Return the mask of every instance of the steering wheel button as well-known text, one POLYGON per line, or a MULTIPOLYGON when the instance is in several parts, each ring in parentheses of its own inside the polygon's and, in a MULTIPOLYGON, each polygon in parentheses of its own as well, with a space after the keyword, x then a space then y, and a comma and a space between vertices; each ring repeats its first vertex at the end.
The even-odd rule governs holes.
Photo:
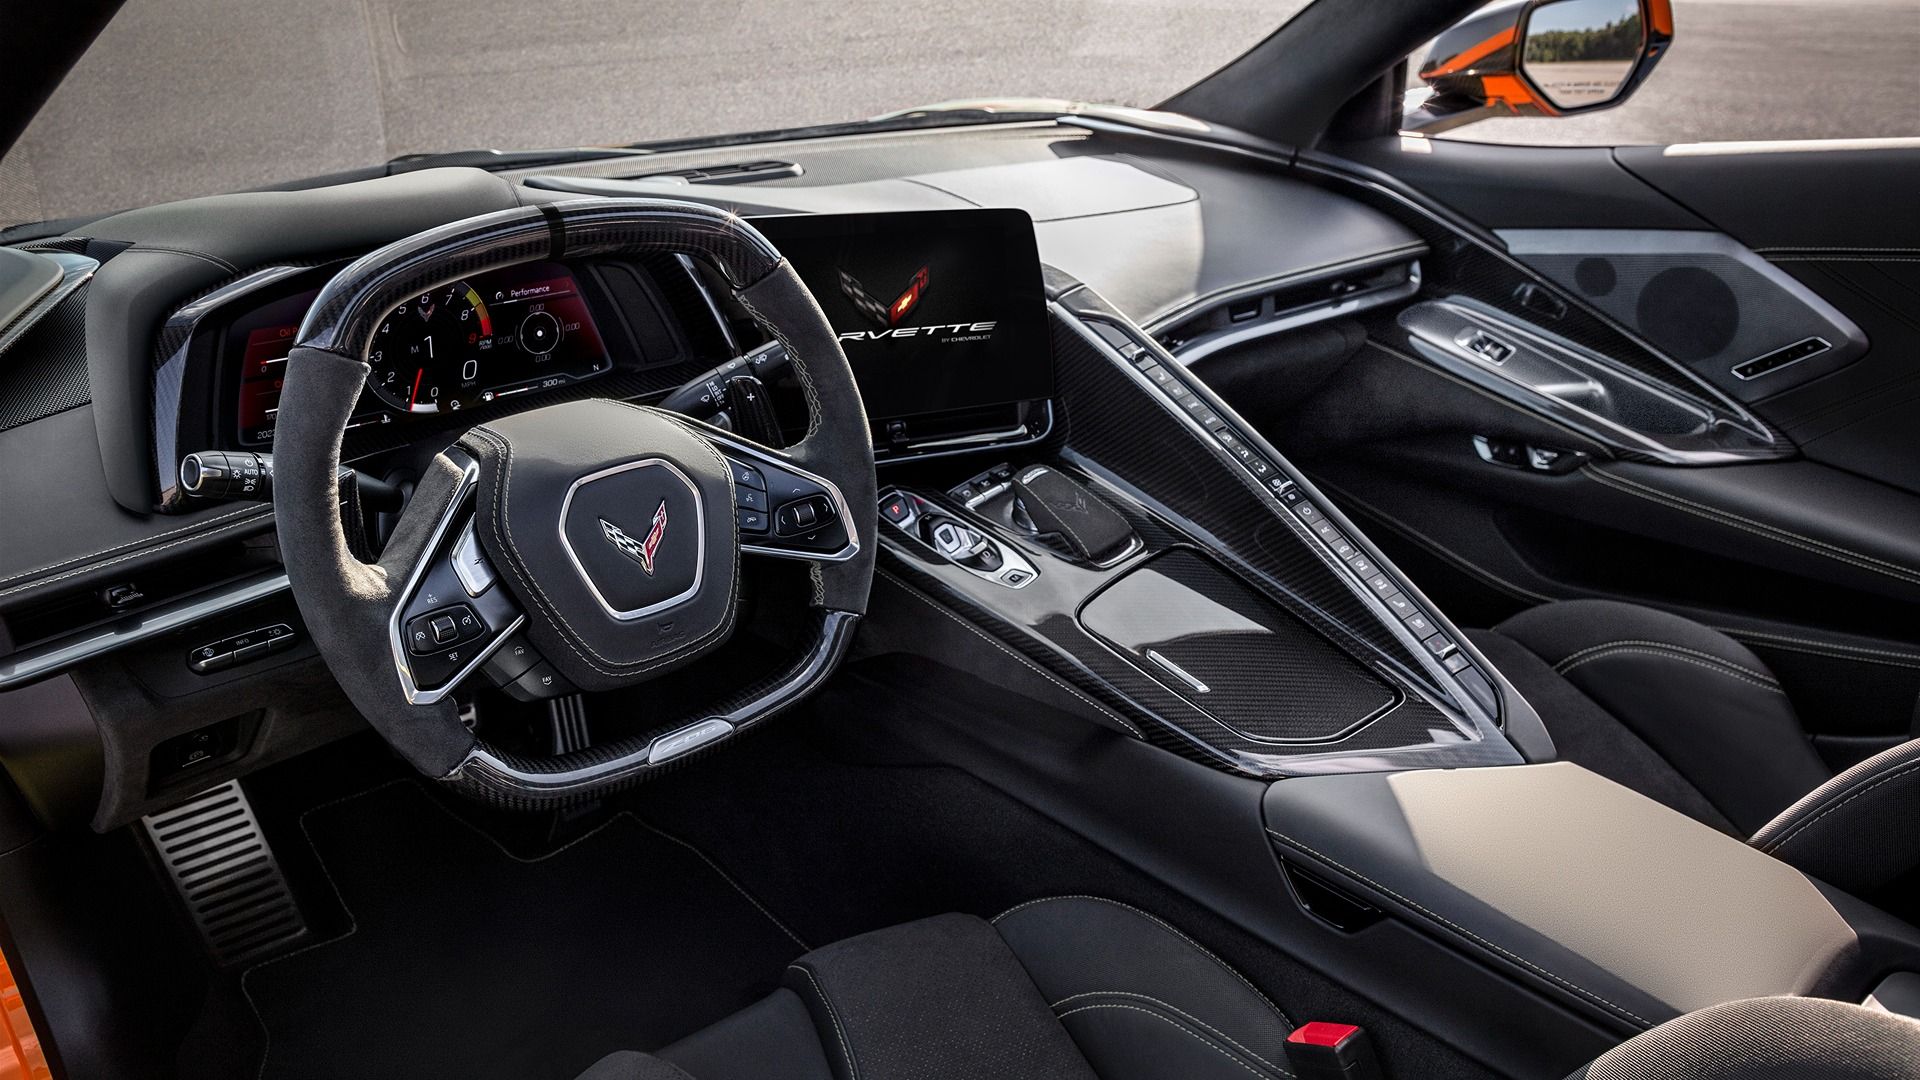
POLYGON ((459 628, 454 618, 446 615, 434 616, 430 621, 429 627, 433 641, 436 645, 444 645, 453 643, 459 639, 459 628))
POLYGON ((736 486, 736 504, 739 509, 756 511, 764 514, 769 509, 766 491, 740 486, 736 486))
POLYGON ((742 533, 761 535, 769 532, 769 524, 765 512, 745 510, 739 510, 738 515, 739 528, 742 533))
POLYGON ((489 657, 482 669, 488 678, 497 686, 504 686, 514 681, 539 661, 539 656, 523 635, 516 633, 503 642, 489 657))
POLYGON ((728 458, 733 474, 735 486, 761 491, 765 491, 766 485, 765 480, 757 470, 741 462, 728 458))

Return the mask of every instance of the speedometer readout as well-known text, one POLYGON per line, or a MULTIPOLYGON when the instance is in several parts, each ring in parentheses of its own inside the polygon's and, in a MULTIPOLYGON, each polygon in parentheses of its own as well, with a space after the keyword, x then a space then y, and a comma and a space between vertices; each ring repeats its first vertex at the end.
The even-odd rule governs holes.
POLYGON ((605 348, 571 271, 555 263, 535 263, 452 282, 421 293, 398 305, 379 326, 368 349, 369 386, 388 405, 407 412, 429 413, 456 409, 600 374, 610 365, 605 348))

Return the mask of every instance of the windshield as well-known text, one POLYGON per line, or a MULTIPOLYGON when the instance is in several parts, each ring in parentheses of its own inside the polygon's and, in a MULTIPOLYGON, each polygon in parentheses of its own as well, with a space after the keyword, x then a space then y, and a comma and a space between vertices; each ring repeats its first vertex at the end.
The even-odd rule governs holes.
POLYGON ((0 224, 92 213, 259 185, 374 164, 405 154, 487 147, 510 149, 632 142, 841 122, 943 100, 1034 96, 1149 107, 1231 60, 1282 24, 1306 0, 1047 0, 998 0, 964 5, 864 0, 551 0, 129 0, 0 164, 0 224))

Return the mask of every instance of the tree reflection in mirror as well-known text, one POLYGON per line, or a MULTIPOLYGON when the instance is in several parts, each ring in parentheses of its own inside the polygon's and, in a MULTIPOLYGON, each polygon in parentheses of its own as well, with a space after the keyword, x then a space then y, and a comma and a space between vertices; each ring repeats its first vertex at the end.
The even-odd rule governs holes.
POLYGON ((1558 0, 1535 7, 1528 19, 1521 59, 1522 73, 1555 108, 1571 110, 1608 103, 1626 87, 1645 45, 1645 30, 1638 0, 1558 0))

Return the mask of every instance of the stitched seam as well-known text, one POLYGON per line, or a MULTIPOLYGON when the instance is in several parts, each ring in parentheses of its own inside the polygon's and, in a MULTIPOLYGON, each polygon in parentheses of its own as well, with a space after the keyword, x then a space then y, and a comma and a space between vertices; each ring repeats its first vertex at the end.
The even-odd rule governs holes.
POLYGON ((1148 995, 1125 991, 1106 990, 1102 991, 1090 991, 1072 995, 1053 1003, 1050 1007, 1057 1012, 1069 1002, 1090 997, 1116 997, 1143 1000, 1159 1006, 1204 1029, 1209 1033, 1228 1043, 1247 1056, 1272 1069, 1281 1069, 1279 1066, 1253 1051, 1218 1028, 1174 1005, 1148 995))
POLYGON ((1596 660, 1615 655, 1636 653, 1668 659, 1692 665, 1736 680, 1763 690, 1784 696, 1784 692, 1775 686, 1697 659, 1660 650, 1634 647, 1621 647, 1607 650, 1590 655, 1556 670, 1564 675, 1577 668, 1596 660))
POLYGON ((40 566, 12 576, 8 581, 22 583, 0 590, 0 596, 37 587, 155 551, 163 550, 223 530, 207 528, 220 522, 230 522, 222 529, 242 523, 229 521, 236 518, 252 519, 271 516, 271 508, 254 505, 161 532, 139 540, 106 548, 86 555, 40 566), (24 579, 79 563, 89 564, 58 576, 28 581, 24 579), (194 533, 170 544, 153 547, 144 546, 155 541, 181 533, 194 533), (135 548, 126 555, 96 563, 88 562, 98 557, 135 548))
POLYGON ((995 925, 1017 912, 1033 906, 1065 900, 1083 900, 1103 903, 1126 910, 1151 922, 1205 956, 1243 985, 1271 1010, 1280 1020, 1291 1028, 1292 1024, 1285 1013, 1243 975, 1211 951, 1177 928, 1149 912, 1117 900, 1085 894, 1067 894, 1056 896, 1039 898, 1018 904, 989 921, 995 925))
POLYGON ((1418 912, 1511 961, 1590 1001, 1603 1006, 1645 1027, 1651 1027, 1651 1022, 1627 1009, 1560 976, 1492 942, 1299 841, 1268 826, 1268 834, 1290 846, 1344 872, 1418 912))
POLYGON ((1837 643, 1826 642, 1735 627, 1715 627, 1728 635, 1776 648, 1867 663, 1874 663, 1913 668, 1920 668, 1920 654, 1916 654, 1837 643), (1796 648, 1783 642, 1791 642, 1803 647, 1796 648))
POLYGON ((1069 694, 1122 725, 1139 737, 1144 738, 1144 734, 1138 726, 1109 709, 1039 665, 924 594, 886 570, 882 569, 876 572, 901 589, 957 623, 1040 675, 1069 694))
POLYGON ((800 355, 800 351, 793 346, 782 328, 761 314, 757 307, 745 296, 746 290, 736 290, 734 296, 762 326, 776 337, 786 350, 801 381, 804 394, 809 406, 809 423, 806 435, 802 441, 813 436, 819 429, 822 417, 817 392, 806 362, 800 355))
MULTIPOLYGON (((1263 1073, 1226 1049, 1175 1020, 1158 1012, 1132 1005, 1116 1003, 1086 1005, 1060 1014, 1059 1019, 1063 1021, 1070 1016, 1099 1009, 1119 1009, 1141 1013, 1159 1020, 1186 1034, 1235 1063, 1256 1077, 1265 1077, 1263 1073)), ((1291 1072, 1276 1070, 1287 1076, 1294 1076, 1291 1072)))
POLYGON ((1595 467, 1589 466, 1581 470, 1595 481, 1629 494, 1768 539, 1909 583, 1920 584, 1920 574, 1909 568, 1775 526, 1760 522, 1680 496, 1650 488, 1633 481, 1606 473, 1595 467))
POLYGON ((1781 836, 1762 849, 1771 853, 1777 852, 1823 818, 1873 790, 1902 776, 1920 769, 1920 759, 1915 759, 1876 777, 1805 820, 1793 826, 1781 836))
POLYGON ((833 1025, 840 1048, 847 1063, 850 1080, 857 1080, 859 1072, 848 1041, 834 1005, 824 991, 815 975, 810 969, 798 964, 793 964, 787 969, 797 971, 806 976, 814 991, 823 1004, 833 1025))
POLYGON ((1621 646, 1639 646, 1684 654, 1727 667, 1765 682, 1777 684, 1777 680, 1764 671, 1755 670, 1706 652, 1655 640, 1639 639, 1618 639, 1587 647, 1570 654, 1554 665, 1554 670, 1558 672, 1577 665, 1575 661, 1592 653, 1596 653, 1621 646))

